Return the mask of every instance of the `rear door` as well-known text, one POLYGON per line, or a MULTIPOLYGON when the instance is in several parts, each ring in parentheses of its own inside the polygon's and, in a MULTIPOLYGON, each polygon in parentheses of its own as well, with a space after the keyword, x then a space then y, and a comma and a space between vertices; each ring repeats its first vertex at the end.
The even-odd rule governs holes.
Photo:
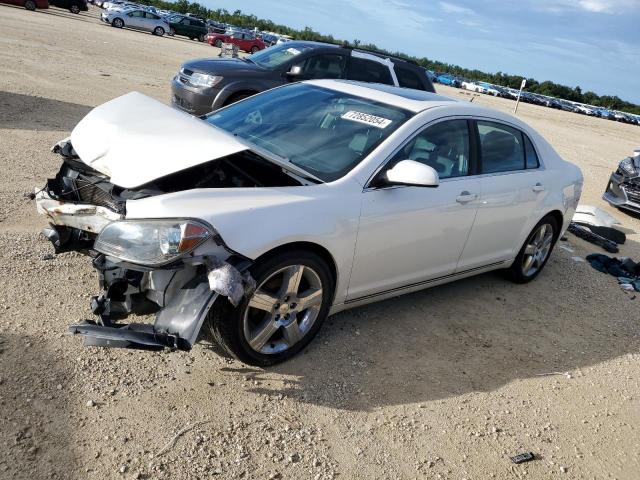
POLYGON ((520 130, 510 125, 493 120, 478 120, 474 122, 479 147, 480 173, 479 178, 481 194, 476 220, 470 236, 459 263, 458 270, 465 270, 507 260, 514 258, 521 247, 522 239, 533 227, 538 220, 546 196, 550 173, 541 165, 534 147, 529 138, 520 130))
POLYGON ((344 77, 346 66, 346 58, 344 54, 328 53, 319 53, 310 56, 297 65, 302 66, 302 75, 296 78, 296 80, 323 79, 339 79, 344 77))
POLYGON ((358 57, 352 55, 349 60, 349 65, 346 78, 350 80, 394 85, 393 77, 388 66, 380 62, 358 57))
POLYGON ((135 10, 127 13, 127 20, 125 20, 126 26, 137 29, 144 29, 145 25, 145 12, 141 10, 135 10))

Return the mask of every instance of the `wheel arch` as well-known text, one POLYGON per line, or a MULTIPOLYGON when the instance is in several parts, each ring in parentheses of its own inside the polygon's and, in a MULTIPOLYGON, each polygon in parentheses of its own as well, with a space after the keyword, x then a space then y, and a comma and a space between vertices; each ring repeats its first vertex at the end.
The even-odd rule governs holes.
POLYGON ((554 209, 549 212, 540 219, 550 216, 557 222, 558 228, 557 236, 559 237, 562 231, 564 218, 562 212, 556 209, 554 209))
POLYGON ((284 252, 294 250, 304 250, 314 253, 323 259, 329 268, 334 281, 334 285, 337 285, 339 272, 338 271, 336 262, 332 254, 323 246, 316 243, 305 241, 297 241, 280 245, 262 254, 253 261, 255 263, 267 260, 267 259, 284 252))

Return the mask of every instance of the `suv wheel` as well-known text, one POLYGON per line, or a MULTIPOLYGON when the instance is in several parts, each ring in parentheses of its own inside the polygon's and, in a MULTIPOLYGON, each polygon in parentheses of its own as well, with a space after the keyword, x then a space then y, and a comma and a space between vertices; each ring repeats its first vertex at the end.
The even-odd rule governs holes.
POLYGON ((555 218, 551 216, 546 216, 536 225, 528 237, 514 261, 512 265, 507 271, 508 275, 513 282, 518 283, 526 283, 534 279, 542 270, 546 264, 557 239, 559 232, 559 227, 555 218))
POLYGON ((334 279, 324 260, 316 254, 301 249, 279 254, 251 267, 251 273, 256 281, 257 288, 249 298, 245 298, 238 307, 234 308, 226 301, 214 307, 210 313, 208 325, 217 344, 234 357, 250 365, 267 366, 282 362, 300 352, 315 337, 328 314, 334 291, 334 279))
POLYGON ((170 27, 169 31, 169 35, 172 36, 176 35, 174 34, 176 33, 174 28, 172 27, 170 27))
POLYGON ((69 9, 71 13, 78 14, 80 13, 80 9, 78 5, 76 4, 72 4, 69 9))
POLYGON ((197 38, 199 42, 204 42, 205 40, 205 35, 202 34, 197 37, 197 38))
POLYGON ((30 11, 35 11, 36 9, 36 4, 34 0, 26 0, 24 5, 25 9, 29 10, 30 11))

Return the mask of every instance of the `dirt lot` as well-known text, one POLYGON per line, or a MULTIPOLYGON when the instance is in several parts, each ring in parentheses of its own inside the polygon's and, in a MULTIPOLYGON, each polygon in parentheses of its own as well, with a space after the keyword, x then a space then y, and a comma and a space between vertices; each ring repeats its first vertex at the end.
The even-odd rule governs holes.
MULTIPOLYGON (((330 318, 316 341, 299 357, 277 368, 260 370, 218 357, 204 342, 188 353, 153 353, 83 348, 79 340, 65 335, 67 324, 89 317, 88 299, 98 291, 95 276, 86 258, 69 254, 50 259, 51 248, 38 234, 44 223, 23 195, 59 169, 59 159, 48 151, 94 106, 134 89, 168 102, 170 80, 183 60, 218 53, 206 44, 110 28, 97 20, 99 8, 75 17, 60 9, 33 13, 17 8, 0 6, 0 226, 0 479, 18 479, 241 478, 325 479, 398 478, 486 479, 535 478, 639 479, 640 475, 640 340, 638 327, 640 298, 623 293, 614 280, 571 258, 600 250, 571 236, 565 244, 573 253, 557 247, 544 273, 532 284, 518 287, 490 274, 353 310, 330 318), (539 459, 521 466, 510 463, 509 455, 533 451, 539 459)), ((584 202, 608 209, 600 197, 612 167, 640 143, 640 128, 524 104, 518 114, 544 134, 563 156, 581 166, 585 176, 584 202)), ((640 235, 634 234, 621 253, 640 260, 640 235)), ((511 111, 514 102, 482 96, 474 101, 511 111)), ((640 220, 612 211, 628 227, 640 232, 640 220)), ((470 99, 456 90, 439 87, 440 92, 470 99)))

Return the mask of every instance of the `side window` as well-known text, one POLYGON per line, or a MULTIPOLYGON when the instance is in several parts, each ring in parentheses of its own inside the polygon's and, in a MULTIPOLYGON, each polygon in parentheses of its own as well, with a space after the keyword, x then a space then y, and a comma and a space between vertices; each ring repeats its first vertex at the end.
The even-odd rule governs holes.
POLYGON ((312 56, 305 61, 302 66, 303 70, 303 77, 306 79, 324 79, 343 78, 345 67, 345 57, 341 55, 331 54, 321 54, 312 56))
POLYGON ((393 85, 393 80, 388 66, 378 62, 351 56, 350 63, 347 73, 347 79, 351 80, 386 84, 393 85))
POLYGON ((412 71, 408 69, 403 68, 396 65, 395 68, 395 72, 398 80, 399 86, 407 88, 415 89, 420 90, 425 90, 423 85, 418 76, 412 71))
POLYGON ((523 134, 524 140, 525 149, 526 157, 526 169, 535 169, 540 166, 538 157, 532 143, 527 135, 523 134))
POLYGON ((190 20, 186 18, 184 18, 180 23, 184 25, 190 25, 190 20))
POLYGON ((144 12, 142 11, 134 11, 129 14, 129 16, 134 17, 144 17, 144 12))
POLYGON ((469 173, 469 158, 470 146, 468 125, 466 120, 450 120, 441 122, 427 128, 417 135, 403 148, 395 155, 390 164, 392 165, 402 160, 408 159, 418 161, 435 169, 441 179, 465 176, 469 173))
POLYGON ((480 139, 482 173, 492 173, 522 170, 525 168, 525 157, 522 133, 518 130, 499 123, 483 121, 477 121, 477 125, 480 139))

